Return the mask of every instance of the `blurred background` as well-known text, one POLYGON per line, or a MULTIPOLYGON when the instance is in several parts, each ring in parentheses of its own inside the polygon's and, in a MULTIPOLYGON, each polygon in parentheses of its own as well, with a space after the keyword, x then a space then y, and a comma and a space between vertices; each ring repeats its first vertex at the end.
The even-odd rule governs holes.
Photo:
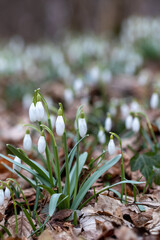
POLYGON ((150 16, 154 17, 159 16, 160 8, 160 1, 156 0, 134 0, 134 2, 123 0, 80 0, 33 0, 16 0, 12 1, 8 0, 0 0, 0 38, 9 38, 19 34, 26 41, 35 41, 40 39, 51 38, 51 39, 62 36, 69 31, 84 32, 106 33, 110 31, 115 33, 119 32, 122 21, 132 15, 146 16, 150 16))

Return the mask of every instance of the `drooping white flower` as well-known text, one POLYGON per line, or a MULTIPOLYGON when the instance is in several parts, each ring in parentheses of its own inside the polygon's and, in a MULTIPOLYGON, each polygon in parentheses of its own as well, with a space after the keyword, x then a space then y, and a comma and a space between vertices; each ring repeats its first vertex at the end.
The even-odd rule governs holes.
POLYGON ((68 105, 72 103, 74 99, 73 93, 71 89, 67 88, 69 89, 65 89, 64 92, 64 99, 65 101, 68 105))
POLYGON ((84 112, 81 112, 81 114, 78 120, 78 125, 79 133, 82 138, 86 135, 87 131, 87 124, 85 119, 84 112))
POLYGON ((140 128, 140 122, 138 118, 139 117, 135 117, 133 120, 132 125, 132 130, 135 132, 139 132, 140 128))
POLYGON ((0 189, 0 205, 1 207, 4 203, 4 193, 3 189, 0 189))
POLYGON ((98 133, 98 139, 100 143, 100 144, 104 144, 106 142, 106 138, 105 133, 103 130, 104 129, 100 129, 98 133))
POLYGON ((37 120, 36 113, 36 108, 33 102, 30 106, 29 111, 29 118, 31 122, 35 122, 37 120))
POLYGON ((126 105, 125 103, 121 105, 120 108, 122 117, 125 118, 127 117, 129 112, 129 108, 127 104, 126 105))
POLYGON ((137 112, 141 109, 140 108, 139 104, 135 101, 133 101, 130 106, 130 110, 133 112, 137 112))
POLYGON ((51 124, 52 128, 54 128, 55 127, 56 117, 53 115, 50 116, 51 124))
POLYGON ((23 140, 23 147, 26 151, 30 151, 32 148, 32 140, 28 130, 27 130, 23 140))
POLYGON ((73 88, 76 94, 79 94, 82 89, 83 89, 84 85, 83 81, 81 81, 83 80, 79 78, 77 79, 73 82, 73 88))
POLYGON ((56 132, 58 136, 62 136, 64 133, 65 129, 65 125, 64 120, 62 116, 63 115, 59 115, 56 120, 56 132))
POLYGON ((131 129, 132 127, 133 118, 132 115, 128 115, 128 116, 125 120, 125 125, 126 129, 131 129))
POLYGON ((152 109, 156 109, 158 106, 159 102, 159 98, 158 93, 156 93, 156 92, 152 94, 150 101, 150 106, 152 109))
POLYGON ((115 144, 113 138, 113 137, 111 134, 110 140, 108 144, 108 151, 110 155, 114 154, 116 149, 115 144))
POLYGON ((110 114, 108 114, 106 119, 105 122, 105 130, 108 132, 110 132, 112 127, 112 120, 110 116, 110 114))
POLYGON ((4 194, 7 199, 11 198, 10 197, 10 191, 8 187, 6 187, 4 194))
MULTIPOLYGON (((42 155, 45 151, 46 147, 46 141, 44 135, 41 135, 38 141, 38 150, 42 155)), ((42 134, 43 134, 43 133, 42 132, 42 134)))
POLYGON ((42 121, 44 117, 44 109, 43 105, 41 101, 38 101, 36 104, 36 120, 38 121, 42 121))
MULTIPOLYGON (((20 172, 21 169, 22 168, 14 163, 13 164, 13 170, 16 170, 20 172)), ((14 159, 14 161, 20 164, 21 164, 21 159, 20 158, 16 156, 14 159)))

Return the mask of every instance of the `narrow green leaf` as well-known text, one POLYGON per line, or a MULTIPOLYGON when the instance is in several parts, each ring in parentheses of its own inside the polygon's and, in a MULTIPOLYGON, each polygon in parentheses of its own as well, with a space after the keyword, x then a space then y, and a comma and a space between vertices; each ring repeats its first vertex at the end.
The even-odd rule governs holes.
POLYGON ((54 213, 57 206, 58 202, 60 199, 61 198, 65 198, 65 195, 61 193, 56 193, 52 195, 49 203, 49 216, 51 217, 54 213))
POLYGON ((79 191, 77 195, 72 204, 71 208, 75 210, 76 209, 77 209, 82 200, 86 194, 87 192, 97 179, 110 168, 115 164, 121 159, 121 154, 118 155, 109 161, 107 162, 100 168, 90 176, 91 177, 87 180, 79 191))

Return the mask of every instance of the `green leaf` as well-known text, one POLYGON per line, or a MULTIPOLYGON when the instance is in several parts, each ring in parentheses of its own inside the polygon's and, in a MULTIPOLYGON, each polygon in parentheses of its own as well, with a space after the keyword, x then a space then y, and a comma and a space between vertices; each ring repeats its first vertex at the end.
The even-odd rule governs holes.
POLYGON ((56 193, 52 195, 49 203, 49 216, 51 217, 53 215, 58 204, 58 201, 63 199, 64 197, 65 199, 65 195, 61 193, 56 193))
POLYGON ((148 180, 150 176, 151 175, 153 170, 153 166, 160 168, 160 155, 156 153, 150 152, 142 154, 137 154, 133 157, 132 157, 130 161, 131 169, 133 171, 140 170, 143 176, 148 180))
POLYGON ((33 169, 49 182, 50 182, 49 178, 49 174, 41 165, 30 159, 19 151, 14 147, 11 145, 7 145, 7 146, 12 153, 16 156, 17 156, 22 160, 33 169))
MULTIPOLYGON (((70 195, 71 197, 74 190, 75 184, 75 183, 74 179, 76 178, 76 161, 70 173, 70 195)), ((89 153, 85 152, 79 156, 79 172, 78 176, 80 176, 80 174, 85 163, 87 159, 88 154, 89 153)), ((66 187, 65 185, 64 192, 66 188, 66 187)))
MULTIPOLYGON (((39 179, 41 183, 46 185, 50 187, 51 187, 50 184, 50 182, 41 176, 33 170, 27 167, 22 164, 18 163, 2 154, 0 154, 0 157, 2 157, 8 161, 15 164, 16 165, 20 167, 30 173, 34 176, 39 179)), ((3 165, 10 171, 14 173, 16 172, 12 171, 14 170, 8 167, 8 166, 3 163, 1 164, 3 165)), ((21 175, 21 173, 17 173, 20 175, 21 175)), ((24 176, 23 177, 24 179, 24 176)))
POLYGON ((90 177, 84 184, 80 190, 79 191, 77 195, 72 204, 71 208, 75 210, 75 208, 76 210, 83 199, 87 192, 97 179, 110 168, 118 162, 121 158, 121 154, 120 154, 118 155, 109 161, 107 162, 95 172, 90 177))

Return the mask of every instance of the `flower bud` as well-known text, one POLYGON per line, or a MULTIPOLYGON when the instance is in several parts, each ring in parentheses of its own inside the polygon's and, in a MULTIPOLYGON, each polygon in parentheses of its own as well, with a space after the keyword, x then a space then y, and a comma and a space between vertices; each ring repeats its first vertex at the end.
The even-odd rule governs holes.
POLYGON ((23 140, 23 147, 26 151, 30 151, 32 147, 32 141, 31 137, 29 133, 29 130, 27 130, 23 140))
POLYGON ((10 192, 9 188, 6 187, 4 194, 7 199, 11 198, 10 197, 10 192))
POLYGON ((135 117, 133 120, 132 125, 132 129, 134 132, 138 132, 140 129, 140 122, 138 118, 139 117, 135 117))
POLYGON ((4 203, 4 193, 3 189, 0 189, 0 205, 1 207, 4 203))
POLYGON ((60 108, 58 111, 58 116, 56 120, 56 132, 58 136, 62 136, 64 133, 65 129, 65 125, 64 120, 62 115, 62 111, 60 108))
POLYGON ((105 130, 108 132, 110 132, 112 127, 112 122, 110 114, 108 114, 106 119, 105 122, 105 130))
POLYGON ((110 138, 110 140, 108 144, 108 151, 110 155, 114 154, 116 149, 115 144, 113 139, 113 135, 111 135, 110 138))
POLYGON ((150 106, 152 109, 156 109, 158 106, 159 102, 159 98, 158 93, 156 93, 156 92, 152 94, 150 101, 150 106))
POLYGON ((84 116, 84 112, 82 111, 80 116, 78 120, 78 123, 79 133, 82 138, 86 135, 87 131, 87 124, 84 116))
POLYGON ((125 125, 126 129, 131 129, 132 127, 133 118, 132 115, 128 115, 125 121, 125 125))
MULTIPOLYGON (((13 163, 13 170, 16 170, 20 172, 21 168, 21 167, 13 163)), ((16 156, 14 159, 14 161, 20 164, 21 164, 21 159, 20 158, 16 156)))
POLYGON ((100 143, 100 144, 104 144, 106 142, 106 138, 105 133, 103 130, 104 129, 100 129, 98 133, 98 139, 100 143))
MULTIPOLYGON (((42 155, 45 151, 46 147, 46 141, 44 135, 41 135, 38 141, 38 150, 42 155)), ((44 134, 43 132, 42 134, 44 134)))
POLYGON ((29 118, 31 122, 35 122, 37 120, 36 115, 36 108, 33 102, 32 103, 30 106, 29 111, 29 118))
POLYGON ((44 117, 44 109, 43 105, 41 101, 38 101, 36 104, 36 117, 37 121, 42 121, 44 117))

